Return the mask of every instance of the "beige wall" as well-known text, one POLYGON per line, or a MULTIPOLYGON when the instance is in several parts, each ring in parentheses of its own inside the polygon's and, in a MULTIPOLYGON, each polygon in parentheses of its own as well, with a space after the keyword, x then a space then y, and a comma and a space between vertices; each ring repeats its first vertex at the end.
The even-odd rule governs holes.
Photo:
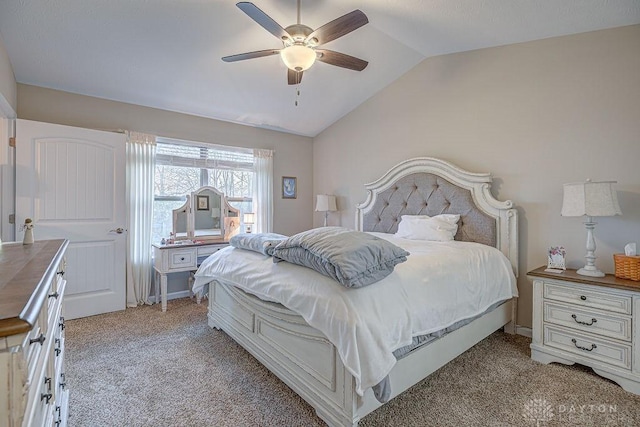
POLYGON ((311 228, 312 224, 313 195, 312 190, 312 142, 310 138, 166 111, 32 86, 18 84, 18 118, 88 128, 108 130, 124 129, 151 133, 160 136, 227 145, 255 148, 265 148, 274 150, 274 232, 290 235, 311 228), (281 176, 294 176, 298 178, 298 198, 283 200, 281 196, 281 176))
POLYGON ((13 116, 12 113, 16 111, 17 99, 17 93, 16 82, 11 64, 2 39, 0 37, 0 117, 4 116, 13 116), (9 111, 10 108, 13 111, 9 111))
MULTIPOLYGON (((590 178, 594 180, 616 180, 623 217, 599 218, 595 233, 599 268, 613 273, 612 253, 621 251, 627 241, 640 241, 640 25, 532 42, 429 58, 314 139, 314 193, 337 194, 340 213, 331 217, 330 222, 354 227, 354 205, 365 199, 363 184, 373 181, 398 162, 412 157, 427 156, 442 158, 470 171, 492 172, 495 178, 493 192, 498 199, 512 199, 519 210, 520 232, 519 325, 531 326, 532 292, 526 272, 546 263, 546 249, 552 245, 565 245, 570 268, 583 265, 586 235, 581 218, 561 218, 562 184, 590 178)), ((322 219, 317 213, 313 222, 320 226, 322 219)))

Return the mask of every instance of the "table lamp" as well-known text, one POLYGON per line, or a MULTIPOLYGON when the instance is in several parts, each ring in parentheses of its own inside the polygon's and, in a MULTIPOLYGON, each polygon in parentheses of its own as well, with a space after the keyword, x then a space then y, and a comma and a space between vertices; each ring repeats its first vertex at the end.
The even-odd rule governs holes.
POLYGON ((245 226, 245 232, 247 233, 251 233, 252 231, 252 225, 253 225, 255 221, 255 217, 254 213, 245 213, 243 217, 244 222, 245 226))
POLYGON ((596 246, 593 231, 596 224, 592 217, 622 215, 619 205, 616 192, 612 187, 617 181, 609 181, 595 182, 588 180, 585 182, 564 184, 563 204, 561 214, 563 216, 586 216, 585 225, 587 231, 586 254, 586 265, 576 272, 581 275, 595 277, 604 277, 604 273, 597 269, 595 265, 595 254, 596 246))
POLYGON ((316 207, 315 211, 320 212, 325 212, 324 221, 324 225, 326 228, 327 224, 328 212, 333 211, 337 211, 336 200, 336 196, 332 195, 317 195, 316 207))

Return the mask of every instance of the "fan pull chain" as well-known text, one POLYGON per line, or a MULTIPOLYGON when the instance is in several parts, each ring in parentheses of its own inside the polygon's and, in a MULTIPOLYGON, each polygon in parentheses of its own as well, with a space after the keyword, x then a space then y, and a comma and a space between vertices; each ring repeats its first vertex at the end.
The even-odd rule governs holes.
POLYGON ((299 102, 298 102, 300 94, 299 84, 298 86, 297 84, 296 89, 296 96, 295 103, 294 103, 297 108, 299 102))

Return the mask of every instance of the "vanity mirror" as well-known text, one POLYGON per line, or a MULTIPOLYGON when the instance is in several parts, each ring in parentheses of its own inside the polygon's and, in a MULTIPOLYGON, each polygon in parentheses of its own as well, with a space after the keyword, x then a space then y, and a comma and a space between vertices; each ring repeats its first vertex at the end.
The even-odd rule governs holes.
POLYGON ((211 186, 204 186, 186 196, 186 202, 177 209, 173 210, 173 233, 176 240, 226 240, 239 229, 239 210, 229 205, 223 193, 211 186))

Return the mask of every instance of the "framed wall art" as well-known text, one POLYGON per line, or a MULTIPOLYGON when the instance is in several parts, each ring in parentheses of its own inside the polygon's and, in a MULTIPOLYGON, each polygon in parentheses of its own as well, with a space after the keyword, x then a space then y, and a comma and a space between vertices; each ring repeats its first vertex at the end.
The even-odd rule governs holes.
POLYGON ((297 177, 292 177, 282 176, 282 199, 297 199, 297 177))
POLYGON ((197 210, 209 210, 209 196, 205 195, 198 195, 196 196, 197 210))
POLYGON ((566 269, 566 249, 562 246, 555 246, 549 248, 548 255, 548 265, 545 271, 554 272, 564 272, 566 269))

